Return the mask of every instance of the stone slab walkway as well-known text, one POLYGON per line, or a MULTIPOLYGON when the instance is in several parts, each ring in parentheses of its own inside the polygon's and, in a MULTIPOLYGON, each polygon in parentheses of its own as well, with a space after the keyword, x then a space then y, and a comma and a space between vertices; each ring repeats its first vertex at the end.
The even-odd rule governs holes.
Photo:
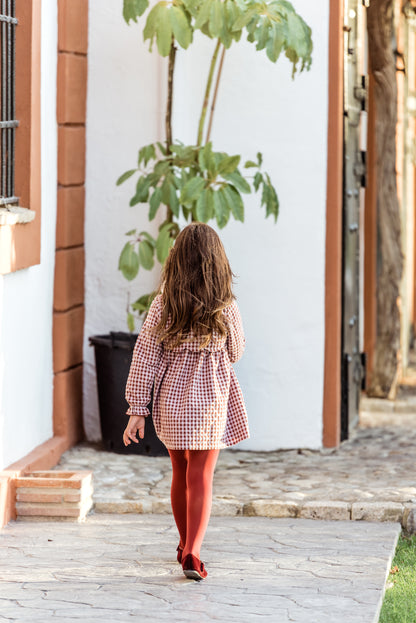
MULTIPOLYGON (((213 515, 240 515, 329 519, 361 519, 375 521, 397 521, 410 531, 416 530, 416 492, 415 467, 416 430, 399 427, 359 429, 354 438, 344 442, 338 450, 286 450, 271 452, 249 452, 229 449, 221 451, 214 479, 213 515)), ((150 457, 134 455, 120 455, 104 451, 97 445, 83 443, 71 449, 63 455, 57 469, 93 470, 95 510, 99 512, 136 513, 171 513, 169 495, 171 474, 169 457, 150 457)))
POLYGON ((11 522, 0 534, 0 621, 28 622, 33 623, 58 620, 62 623, 99 621, 105 623, 136 621, 203 622, 218 621, 242 623, 270 622, 325 623, 377 623, 385 582, 400 529, 400 524, 356 522, 319 522, 306 520, 233 517, 211 518, 204 546, 204 557, 209 575, 207 579, 198 583, 185 578, 176 560, 177 533, 171 518, 164 515, 116 515, 92 514, 84 523, 34 522, 23 521, 11 522))

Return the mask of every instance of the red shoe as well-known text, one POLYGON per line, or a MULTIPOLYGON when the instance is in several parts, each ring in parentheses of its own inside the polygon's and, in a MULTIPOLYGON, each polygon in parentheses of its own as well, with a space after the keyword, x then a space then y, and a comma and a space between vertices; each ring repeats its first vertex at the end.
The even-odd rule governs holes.
POLYGON ((184 575, 188 578, 193 579, 199 581, 207 577, 207 572, 205 569, 204 565, 198 558, 191 554, 188 554, 183 561, 182 564, 184 575))
POLYGON ((182 547, 179 545, 178 544, 177 551, 177 559, 178 563, 182 564, 182 559, 183 547, 182 547))

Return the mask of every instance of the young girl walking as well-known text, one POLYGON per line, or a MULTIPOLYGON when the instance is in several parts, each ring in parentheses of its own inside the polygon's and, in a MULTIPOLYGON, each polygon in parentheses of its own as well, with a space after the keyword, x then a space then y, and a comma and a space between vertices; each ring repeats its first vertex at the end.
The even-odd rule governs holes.
POLYGON ((247 416, 242 393, 231 364, 242 357, 245 343, 241 319, 232 289, 232 272, 221 241, 215 231, 206 224, 192 223, 182 230, 168 256, 163 272, 160 292, 153 301, 136 343, 126 388, 129 420, 123 436, 125 446, 144 438, 145 422, 153 388, 153 420, 156 433, 168 450, 172 465, 171 501, 173 514, 180 538, 176 556, 186 577, 201 581, 208 574, 200 558, 200 551, 211 513, 213 474, 220 449, 233 445, 249 437, 247 416))

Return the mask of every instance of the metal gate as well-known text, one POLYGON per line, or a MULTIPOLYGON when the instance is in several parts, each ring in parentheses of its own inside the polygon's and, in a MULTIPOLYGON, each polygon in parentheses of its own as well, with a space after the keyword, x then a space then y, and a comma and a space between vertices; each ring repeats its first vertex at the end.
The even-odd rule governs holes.
POLYGON ((358 424, 359 407, 362 379, 363 358, 360 353, 361 325, 360 295, 361 291, 361 222, 363 199, 363 188, 365 184, 365 159, 363 125, 363 112, 366 106, 367 80, 363 70, 364 66, 363 50, 365 39, 365 10, 362 0, 345 0, 344 35, 344 165, 343 188, 343 270, 342 305, 342 340, 341 385, 342 389, 341 418, 341 440, 348 438, 350 431, 358 424))

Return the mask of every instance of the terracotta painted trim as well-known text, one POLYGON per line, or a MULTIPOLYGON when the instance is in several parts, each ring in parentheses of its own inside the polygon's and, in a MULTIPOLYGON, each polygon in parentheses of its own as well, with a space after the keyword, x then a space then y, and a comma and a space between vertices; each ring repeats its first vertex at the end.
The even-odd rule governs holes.
POLYGON ((53 431, 55 435, 64 437, 70 446, 78 442, 83 436, 82 407, 82 384, 83 366, 81 364, 68 370, 55 374, 54 379, 53 431))
POLYGON ((65 437, 55 436, 38 446, 23 458, 14 463, 4 470, 0 472, 0 528, 7 524, 11 520, 16 518, 15 507, 15 489, 14 482, 15 478, 27 472, 35 470, 46 470, 56 465, 61 455, 70 445, 65 437))
POLYGON ((367 386, 371 385, 371 376, 374 364, 374 357, 376 341, 377 317, 377 213, 377 193, 376 138, 376 113, 374 97, 374 78, 370 72, 369 79, 367 141, 367 182, 365 196, 364 231, 364 350, 367 355, 367 386))
POLYGON ((16 132, 16 149, 15 192, 20 198, 20 205, 36 212, 35 219, 31 223, 0 227, 0 274, 5 274, 40 263, 41 188, 41 113, 40 104, 41 82, 40 70, 41 66, 41 0, 27 0, 17 3, 17 15, 19 22, 16 39, 16 116, 21 123, 16 132))
POLYGON ((70 447, 83 438, 82 409, 82 378, 84 310, 84 266, 85 138, 86 104, 88 64, 87 60, 88 38, 88 0, 58 0, 58 52, 57 79, 58 167, 57 213, 53 329, 54 387, 53 404, 53 434, 65 438, 66 447, 70 447))
POLYGON ((65 51, 76 54, 87 54, 88 46, 88 0, 58 0, 58 51, 65 51))
POLYGON ((341 0, 330 0, 329 33, 329 72, 328 131, 326 230, 325 299, 325 350, 323 406, 323 446, 334 447, 340 444, 341 383, 341 340, 342 286, 342 206, 343 184, 343 4, 341 0))
MULTIPOLYGON (((49 469, 56 465, 62 454, 82 437, 82 354, 83 332, 83 241, 85 153, 85 123, 85 106, 87 71, 88 0, 58 0, 58 50, 80 54, 74 61, 65 55, 67 64, 62 65, 63 56, 59 57, 57 95, 60 114, 58 136, 58 180, 65 188, 58 184, 57 245, 57 278, 59 287, 55 287, 54 307, 62 310, 61 314, 55 311, 53 320, 54 344, 54 382, 53 437, 0 473, 0 528, 15 518, 15 478, 28 471, 49 469), (80 99, 74 98, 74 83, 79 90, 80 99), (74 121, 78 122, 77 128, 72 125, 74 121)), ((9 231, 9 248, 13 255, 14 269, 31 265, 33 238, 28 239, 29 233, 24 234, 29 257, 23 257, 16 243, 23 232, 37 231, 40 240, 40 141, 40 0, 24 0, 19 11, 19 18, 32 19, 32 54, 20 55, 22 75, 32 76, 32 83, 25 85, 26 98, 22 98, 30 112, 30 132, 21 133, 20 178, 20 196, 25 199, 23 205, 37 210, 35 221, 30 225, 0 228, 0 247, 2 251, 7 240, 4 232, 9 231), (31 178, 27 174, 28 166, 32 172, 31 178), (23 141, 23 136, 29 136, 30 140, 23 141), (30 71, 34 66, 38 71, 30 71)), ((37 245, 37 262, 39 262, 40 249, 37 245)), ((25 47, 30 50, 29 40, 25 47)))

